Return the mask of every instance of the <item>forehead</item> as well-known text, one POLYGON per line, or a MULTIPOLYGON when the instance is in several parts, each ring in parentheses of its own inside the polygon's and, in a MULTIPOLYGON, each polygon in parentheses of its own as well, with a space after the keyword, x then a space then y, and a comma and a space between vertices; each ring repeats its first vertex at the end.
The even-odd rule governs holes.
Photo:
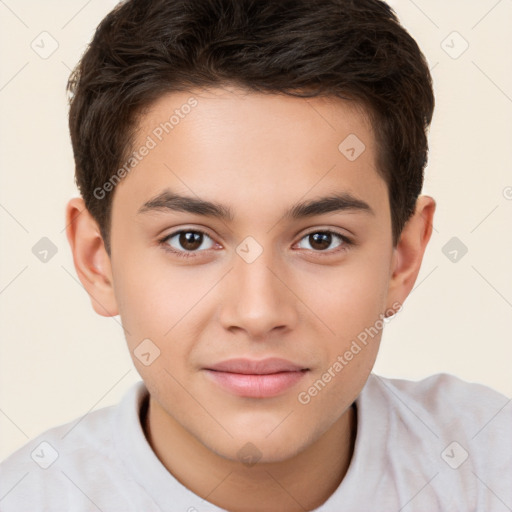
POLYGON ((115 196, 123 196, 128 190, 136 208, 167 188, 178 193, 209 199, 225 204, 242 206, 257 200, 262 207, 274 208, 276 202, 294 202, 327 193, 348 192, 365 200, 378 210, 379 204, 387 201, 387 189, 376 168, 376 144, 371 125, 365 111, 358 104, 332 97, 302 98, 279 94, 256 93, 232 87, 173 92, 162 96, 140 116, 133 149, 140 157, 127 166, 128 174, 117 187, 115 196))

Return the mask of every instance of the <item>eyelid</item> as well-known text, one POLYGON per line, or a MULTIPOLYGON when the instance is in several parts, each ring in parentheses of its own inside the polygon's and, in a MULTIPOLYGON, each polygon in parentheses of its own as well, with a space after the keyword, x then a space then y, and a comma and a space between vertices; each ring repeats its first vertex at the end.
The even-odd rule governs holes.
POLYGON ((167 240, 175 236, 184 232, 191 232, 200 233, 206 236, 215 241, 216 237, 212 236, 206 228, 198 227, 187 226, 183 227, 177 228, 168 233, 159 237, 159 241, 167 240))
POLYGON ((305 232, 301 237, 301 239, 305 236, 316 233, 330 233, 335 234, 341 237, 344 237, 348 239, 350 238, 350 236, 337 228, 327 227, 315 227, 305 232))

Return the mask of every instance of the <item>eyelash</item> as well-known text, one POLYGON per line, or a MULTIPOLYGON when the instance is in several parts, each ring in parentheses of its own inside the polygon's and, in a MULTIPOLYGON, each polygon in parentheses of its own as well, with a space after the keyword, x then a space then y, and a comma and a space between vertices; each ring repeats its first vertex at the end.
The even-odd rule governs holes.
MULTIPOLYGON (((211 238, 207 233, 199 229, 181 229, 183 230, 176 231, 158 240, 159 245, 167 252, 171 253, 179 257, 186 258, 196 257, 196 253, 204 252, 206 250, 200 251, 178 251, 172 248, 167 242, 176 235, 189 232, 198 233, 211 238)), ((348 250, 351 246, 355 245, 353 241, 345 235, 333 230, 316 230, 305 234, 300 240, 302 240, 310 235, 319 233, 326 234, 331 234, 338 237, 343 241, 342 245, 334 250, 326 251, 313 251, 314 254, 322 257, 325 256, 330 256, 348 250)))

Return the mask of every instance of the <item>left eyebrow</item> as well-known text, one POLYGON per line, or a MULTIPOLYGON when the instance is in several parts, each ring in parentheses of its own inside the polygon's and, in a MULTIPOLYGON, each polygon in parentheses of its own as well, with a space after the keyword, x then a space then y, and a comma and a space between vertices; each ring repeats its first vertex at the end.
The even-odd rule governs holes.
POLYGON ((285 217, 290 218, 297 219, 330 213, 348 211, 367 213, 374 215, 376 214, 369 204, 349 193, 343 193, 341 194, 336 194, 305 202, 298 203, 285 213, 285 217))
MULTIPOLYGON (((234 221, 233 211, 228 206, 198 198, 176 194, 167 189, 146 202, 139 208, 138 213, 142 213, 165 210, 186 212, 207 217, 214 217, 226 221, 234 221)), ((330 213, 347 211, 367 213, 375 216, 374 211, 368 203, 347 192, 340 194, 335 194, 317 199, 298 203, 285 212, 284 218, 298 219, 330 213)))

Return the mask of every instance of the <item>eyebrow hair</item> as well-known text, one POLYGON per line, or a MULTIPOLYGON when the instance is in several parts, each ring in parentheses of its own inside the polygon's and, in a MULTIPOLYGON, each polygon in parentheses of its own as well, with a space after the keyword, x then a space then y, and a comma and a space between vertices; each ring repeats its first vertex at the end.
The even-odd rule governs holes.
POLYGON ((298 203, 285 213, 285 217, 295 219, 312 216, 345 211, 354 212, 362 212, 374 215, 376 214, 369 204, 347 192, 340 194, 334 194, 317 199, 298 203))
MULTIPOLYGON (((180 195, 166 189, 161 193, 147 201, 139 208, 138 213, 143 213, 166 210, 187 212, 193 214, 218 218, 225 221, 231 221, 235 218, 231 209, 219 203, 188 196, 180 195)), ((361 212, 375 215, 374 211, 369 204, 347 192, 340 194, 334 194, 324 197, 295 204, 284 214, 284 218, 297 219, 330 213, 347 211, 352 212, 361 212)))

